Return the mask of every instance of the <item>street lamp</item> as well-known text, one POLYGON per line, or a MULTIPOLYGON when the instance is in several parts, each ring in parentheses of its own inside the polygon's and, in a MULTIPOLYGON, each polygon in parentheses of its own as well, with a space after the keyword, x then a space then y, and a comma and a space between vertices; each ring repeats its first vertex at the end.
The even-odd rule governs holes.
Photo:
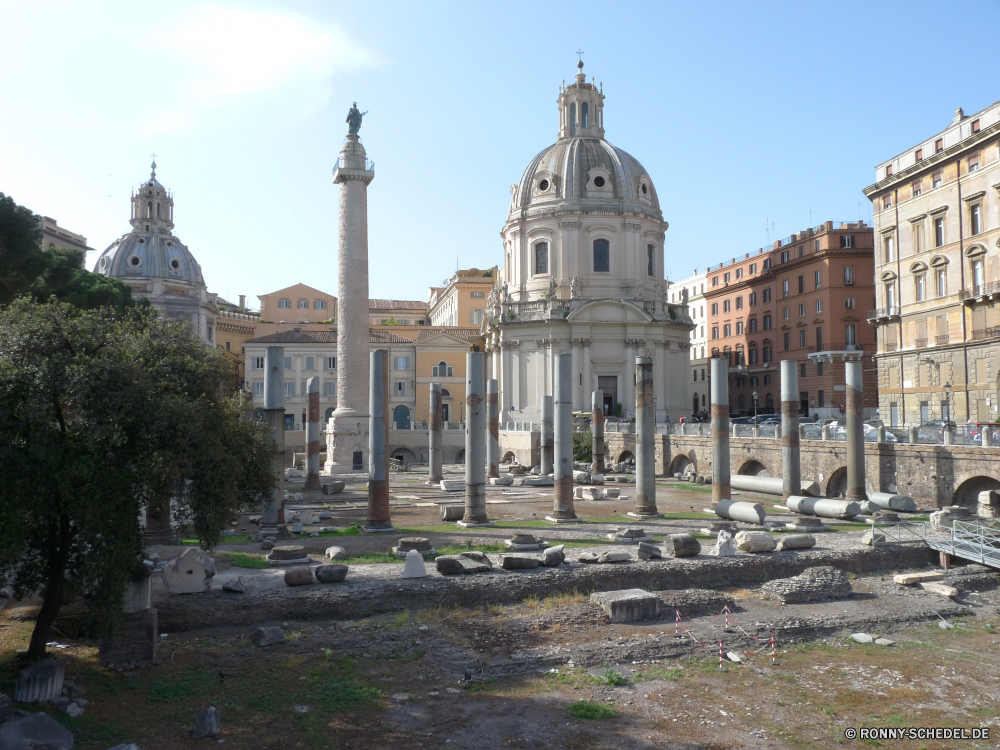
POLYGON ((952 390, 952 386, 949 381, 944 384, 944 388, 946 396, 947 416, 944 421, 947 422, 953 421, 951 418, 950 395, 952 390))
POLYGON ((756 425, 757 419, 758 395, 755 389, 752 394, 752 397, 754 405, 754 422, 756 425))

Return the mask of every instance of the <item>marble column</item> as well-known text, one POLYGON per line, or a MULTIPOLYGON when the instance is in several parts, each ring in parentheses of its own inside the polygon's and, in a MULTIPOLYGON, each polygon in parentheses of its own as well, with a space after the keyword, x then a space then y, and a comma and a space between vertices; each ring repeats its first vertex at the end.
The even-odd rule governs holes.
POLYGON ((728 360, 723 358, 711 358, 710 362, 711 372, 711 417, 713 481, 712 486, 712 507, 716 506, 720 500, 731 500, 731 482, 728 385, 728 360))
POLYGON ((582 339, 583 351, 583 360, 582 365, 584 394, 592 391, 596 385, 593 381, 593 366, 591 356, 591 339, 582 339))
POLYGON ((783 500, 787 501, 790 496, 801 494, 800 442, 799 421, 798 376, 798 362, 794 360, 782 360, 780 364, 781 424, 781 448, 782 458, 783 500))
POLYGON ((430 383, 429 388, 428 449, 429 453, 429 461, 428 484, 434 484, 439 483, 443 477, 442 465, 443 461, 442 407, 442 386, 438 383, 430 383))
POLYGON ((265 371, 263 420, 274 444, 273 465, 275 483, 269 500, 265 499, 263 504, 260 530, 266 534, 273 535, 277 533, 277 525, 284 522, 283 506, 284 500, 284 430, 285 426, 284 415, 284 346, 268 346, 265 355, 265 371))
POLYGON ((553 396, 542 396, 540 400, 541 427, 540 436, 540 475, 545 476, 552 472, 553 456, 553 396))
POLYGON ((319 473, 320 427, 319 377, 309 377, 306 384, 307 398, 306 451, 306 477, 303 490, 315 490, 320 489, 319 473))
POLYGON ((656 360, 654 364, 654 389, 656 420, 662 423, 670 405, 668 398, 667 350, 670 342, 662 342, 655 342, 655 354, 656 360))
POLYGON ((511 348, 509 342, 504 341, 500 343, 501 351, 500 403, 500 423, 502 427, 509 419, 510 408, 512 404, 513 385, 512 381, 511 364, 511 348))
POLYGON ((652 359, 647 357, 635 357, 636 386, 636 400, 635 404, 636 426, 636 499, 635 510, 627 515, 641 519, 663 516, 657 512, 656 499, 655 470, 655 427, 653 413, 654 376, 652 359))
POLYGON ((362 530, 367 533, 388 533, 395 532, 390 520, 389 459, 387 447, 389 416, 389 394, 388 381, 389 355, 387 350, 370 351, 370 368, 369 463, 368 500, 367 521, 362 530))
POLYGON ((486 510, 485 484, 486 480, 487 413, 484 353, 476 351, 466 353, 466 402, 467 406, 465 440, 465 513, 458 525, 465 527, 488 525, 489 521, 486 510))
POLYGON ((571 339, 572 369, 573 407, 574 411, 582 411, 584 400, 584 386, 582 382, 582 365, 581 361, 582 357, 580 339, 571 339))
POLYGON ((858 361, 845 361, 846 401, 847 472, 847 487, 845 497, 848 501, 867 501, 863 410, 863 394, 862 363, 858 361))
POLYGON ((591 473, 601 475, 605 473, 605 456, 604 449, 605 419, 603 402, 604 394, 602 390, 592 391, 592 462, 591 473))
POLYGON ((561 354, 556 357, 556 377, 554 400, 554 505, 552 514, 545 519, 557 523, 576 520, 573 496, 573 434, 572 413, 571 354, 561 354))
POLYGON ((487 418, 487 440, 486 453, 489 478, 498 478, 500 458, 499 453, 499 385, 497 379, 489 379, 486 384, 487 418))

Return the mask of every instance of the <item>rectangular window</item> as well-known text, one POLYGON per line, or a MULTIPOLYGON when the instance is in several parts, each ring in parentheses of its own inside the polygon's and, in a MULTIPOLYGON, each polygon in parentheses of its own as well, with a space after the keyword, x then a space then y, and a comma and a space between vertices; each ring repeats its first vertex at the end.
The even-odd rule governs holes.
POLYGON ((854 241, 854 235, 840 235, 840 248, 852 248, 855 246, 854 241))
POLYGON ((798 245, 797 251, 798 257, 803 257, 804 255, 804 245, 800 245, 799 247, 798 245))
POLYGON ((939 187, 942 183, 942 171, 939 171, 932 174, 932 186, 935 188, 939 187))
POLYGON ((311 371, 315 369, 314 365, 315 359, 311 356, 307 356, 305 359, 305 370, 311 371))
POLYGON ((286 371, 292 369, 292 358, 290 357, 284 357, 284 368, 286 371))
POLYGON ((256 397, 263 397, 264 393, 264 382, 253 382, 253 395, 256 397))
POLYGON ((821 271, 817 269, 814 273, 814 289, 821 289, 821 271))
POLYGON ((757 331, 757 318, 750 318, 748 322, 748 330, 752 333, 757 331))
POLYGON ((818 314, 822 313, 822 301, 818 298, 815 302, 815 312, 818 314))
POLYGON ((763 262, 763 266, 762 267, 764 271, 766 271, 770 269, 771 264, 771 260, 770 258, 766 258, 763 262))
POLYGON ((329 398, 330 397, 335 397, 336 393, 336 382, 328 381, 324 383, 325 389, 325 396, 329 398))
POLYGON ((846 311, 847 310, 855 310, 855 297, 846 297, 844 301, 846 311))
POLYGON ((741 268, 737 268, 735 272, 736 276, 736 280, 742 278, 743 274, 743 269, 741 268))
POLYGON ((742 335, 744 331, 743 330, 743 322, 741 321, 737 321, 736 324, 736 334, 738 335, 742 335))
POLYGON ((484 311, 483 309, 471 309, 470 312, 470 324, 474 326, 478 326, 482 323, 484 311))
POLYGON ((730 273, 725 271, 723 280, 724 284, 728 284, 730 280, 730 273))
POLYGON ((800 317, 804 317, 805 315, 805 305, 801 303, 798 306, 798 316, 800 317))
POLYGON ((799 274, 798 279, 798 293, 801 294, 804 292, 804 276, 799 274))
MULTIPOLYGON (((762 349, 762 359, 764 364, 768 364, 772 361, 771 348, 770 346, 764 346, 762 349)), ((769 384, 769 380, 770 376, 765 375, 765 385, 769 384)))
POLYGON ((406 385, 405 381, 395 381, 395 395, 398 397, 402 397, 406 395, 406 385))
POLYGON ((807 366, 805 363, 801 363, 800 366, 800 377, 806 377, 807 375, 807 366))
POLYGON ((712 287, 714 287, 718 286, 718 282, 719 282, 718 276, 714 276, 711 283, 712 287))
POLYGON ((756 306, 756 292, 751 292, 748 296, 748 303, 750 307, 756 306))
POLYGON ((719 330, 718 326, 713 326, 712 329, 712 339, 718 339, 719 337, 719 330))
POLYGON ((945 244, 944 218, 938 218, 934 220, 935 236, 935 247, 941 247, 945 244))
MULTIPOLYGON (((535 256, 535 274, 548 274, 548 244, 545 242, 539 242, 534 246, 535 256)), ((595 245, 595 270, 597 270, 596 265, 596 242, 595 245)))
MULTIPOLYGON (((771 384, 771 376, 769 375, 765 375, 764 378, 764 385, 766 386, 771 384)), ((765 358, 765 362, 769 362, 770 360, 771 359, 765 358)), ((769 349, 765 349, 765 352, 769 352, 769 349)))
POLYGON ((771 302, 771 288, 765 288, 762 293, 762 298, 764 303, 766 304, 771 302))
POLYGON ((888 263, 894 261, 894 245, 893 238, 891 235, 884 238, 884 252, 885 262, 888 263))
POLYGON ((925 297, 925 273, 918 273, 914 275, 915 291, 915 297, 916 301, 924 301, 925 297))
POLYGON ((332 370, 336 369, 336 357, 325 357, 326 367, 327 370, 332 370))
POLYGON ((595 239, 593 244, 594 272, 610 272, 610 244, 608 240, 604 239, 595 239))
POLYGON ((786 263, 789 259, 789 255, 788 251, 782 251, 780 255, 780 262, 782 263, 786 263))
POLYGON ((805 330, 799 330, 799 348, 805 348, 806 344, 806 335, 805 330))
POLYGON ((973 172, 979 170, 979 154, 975 154, 968 157, 968 172, 973 172))
POLYGON ((972 235, 978 235, 981 231, 981 204, 976 204, 970 207, 970 230, 972 235))
POLYGON ((655 246, 651 244, 647 246, 647 275, 652 277, 654 275, 655 261, 654 263, 655 255, 655 246))
POLYGON ((718 315, 718 303, 712 303, 711 308, 711 313, 713 316, 718 315))
POLYGON ((730 299, 729 301, 728 299, 723 301, 723 312, 726 313, 730 312, 730 299))
POLYGON ((291 308, 291 301, 287 299, 279 299, 278 307, 283 309, 287 309, 291 308))
POLYGON ((763 316, 763 322, 762 320, 764 330, 771 330, 771 316, 768 314, 763 316))
POLYGON ((919 180, 915 181, 911 184, 912 196, 915 197, 919 196, 921 193, 921 184, 919 180))
MULTIPOLYGON (((755 387, 758 385, 759 377, 757 376, 751 376, 750 383, 751 387, 755 387)), ((755 349, 752 353, 752 358, 754 363, 756 363, 756 353, 755 349)))
POLYGON ((974 134, 980 132, 981 126, 980 119, 977 119, 971 122, 971 132, 974 134))
POLYGON ((786 279, 782 281, 782 297, 786 299, 789 295, 789 281, 786 279))
POLYGON ((253 362, 252 369, 259 370, 263 370, 265 366, 265 357, 254 357, 252 361, 253 362))
POLYGON ((852 346, 856 344, 856 326, 853 324, 846 324, 845 327, 845 342, 848 346, 852 346))
POLYGON ((692 373, 693 378, 693 382, 697 382, 698 380, 698 375, 697 370, 693 370, 692 373))
POLYGON ((285 397, 294 397, 295 393, 295 382, 285 382, 285 397))
POLYGON ((818 390, 818 406, 821 408, 825 406, 825 394, 824 390, 818 390))
POLYGON ((480 299, 485 298, 485 292, 481 291, 474 291, 470 293, 471 298, 480 299))
POLYGON ((854 283, 854 275, 852 266, 844 266, 844 282, 845 286, 852 286, 854 283))
POLYGON ((790 351, 790 333, 786 332, 783 336, 784 351, 790 351))
POLYGON ((751 263, 749 267, 749 274, 752 275, 756 274, 757 268, 757 267, 756 263, 751 263))
POLYGON ((816 352, 823 351, 823 341, 822 328, 818 326, 815 330, 816 342, 816 352))
POLYGON ((885 167, 885 173, 886 177, 891 176, 893 173, 893 168, 891 164, 885 167))
POLYGON ((944 149, 943 138, 938 138, 935 142, 935 153, 939 153, 944 149))
POLYGON ((912 224, 913 249, 914 253, 921 253, 924 249, 924 225, 922 221, 919 221, 912 224))
POLYGON ((923 159, 923 154, 922 149, 917 149, 915 152, 915 161, 919 161, 923 159))
POLYGON ((327 309, 327 300, 314 300, 314 309, 327 309))
POLYGON ((783 320, 787 321, 788 320, 790 319, 790 308, 786 307, 782 310, 783 316, 783 320))
POLYGON ((739 310, 743 309, 743 300, 742 296, 738 296, 735 301, 736 303, 736 309, 739 310))
POLYGON ((404 371, 409 369, 409 357, 395 357, 395 369, 398 370, 404 371))
POLYGON ((297 303, 297 308, 300 309, 309 309, 309 302, 306 300, 298 300, 297 303))
POLYGON ((935 272, 935 292, 937 297, 944 297, 947 293, 947 282, 946 269, 942 268, 938 268, 935 272))
POLYGON ((888 195, 883 198, 882 205, 883 210, 886 209, 891 208, 892 204, 892 200, 891 195, 888 195))
MULTIPOLYGON (((749 364, 756 365, 758 360, 758 356, 756 347, 752 347, 749 351, 749 364)), ((752 378, 752 381, 757 379, 756 378, 752 378)))
POLYGON ((821 376, 823 375, 824 363, 821 361, 817 361, 816 366, 816 372, 817 376, 821 376))
POLYGON ((723 329, 723 337, 727 338, 731 336, 731 325, 729 324, 724 324, 723 329))

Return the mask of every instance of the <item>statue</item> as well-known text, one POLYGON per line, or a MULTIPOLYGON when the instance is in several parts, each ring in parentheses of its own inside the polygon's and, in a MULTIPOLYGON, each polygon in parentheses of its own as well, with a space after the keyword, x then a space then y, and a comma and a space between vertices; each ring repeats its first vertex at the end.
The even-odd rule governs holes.
POLYGON ((547 295, 547 299, 554 300, 557 298, 558 292, 557 283, 554 278, 550 277, 549 286, 547 295))
POLYGON ((687 308, 688 305, 689 297, 689 293, 687 287, 683 287, 681 296, 682 298, 682 305, 687 308))
POLYGON ((578 276, 574 276, 571 280, 570 285, 570 293, 571 299, 579 298, 580 294, 580 281, 578 276))
POLYGON ((509 290, 508 282, 504 282, 503 287, 502 296, 502 300, 504 304, 511 304, 511 296, 509 290))
POLYGON ((356 135, 359 131, 362 123, 362 119, 368 112, 360 112, 357 107, 357 103, 354 102, 348 113, 346 121, 349 125, 349 134, 356 135))

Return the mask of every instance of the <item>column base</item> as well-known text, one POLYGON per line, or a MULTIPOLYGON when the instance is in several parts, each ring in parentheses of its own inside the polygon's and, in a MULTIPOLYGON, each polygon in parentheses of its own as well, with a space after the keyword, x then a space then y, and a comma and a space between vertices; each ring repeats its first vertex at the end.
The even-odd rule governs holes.
POLYGON ((463 528, 487 527, 491 527, 495 526, 494 522, 489 520, 483 521, 471 521, 459 520, 455 524, 463 528))
POLYGON ((577 522, 580 520, 578 516, 574 516, 565 518, 559 518, 552 516, 547 516, 543 519, 549 522, 558 524, 563 523, 572 523, 577 522))
POLYGON ((321 488, 320 485, 319 474, 311 474, 306 477, 306 479, 302 490, 318 490, 321 488))
POLYGON ((361 527, 361 532, 367 534, 401 533, 394 527, 390 524, 389 526, 370 526, 366 524, 365 526, 361 527))
POLYGON ((629 512, 625 515, 632 518, 642 520, 658 518, 663 518, 665 514, 659 513, 649 513, 633 512, 629 512))
POLYGON ((148 529, 143 531, 143 540, 145 545, 167 545, 177 543, 177 535, 173 529, 148 529))

